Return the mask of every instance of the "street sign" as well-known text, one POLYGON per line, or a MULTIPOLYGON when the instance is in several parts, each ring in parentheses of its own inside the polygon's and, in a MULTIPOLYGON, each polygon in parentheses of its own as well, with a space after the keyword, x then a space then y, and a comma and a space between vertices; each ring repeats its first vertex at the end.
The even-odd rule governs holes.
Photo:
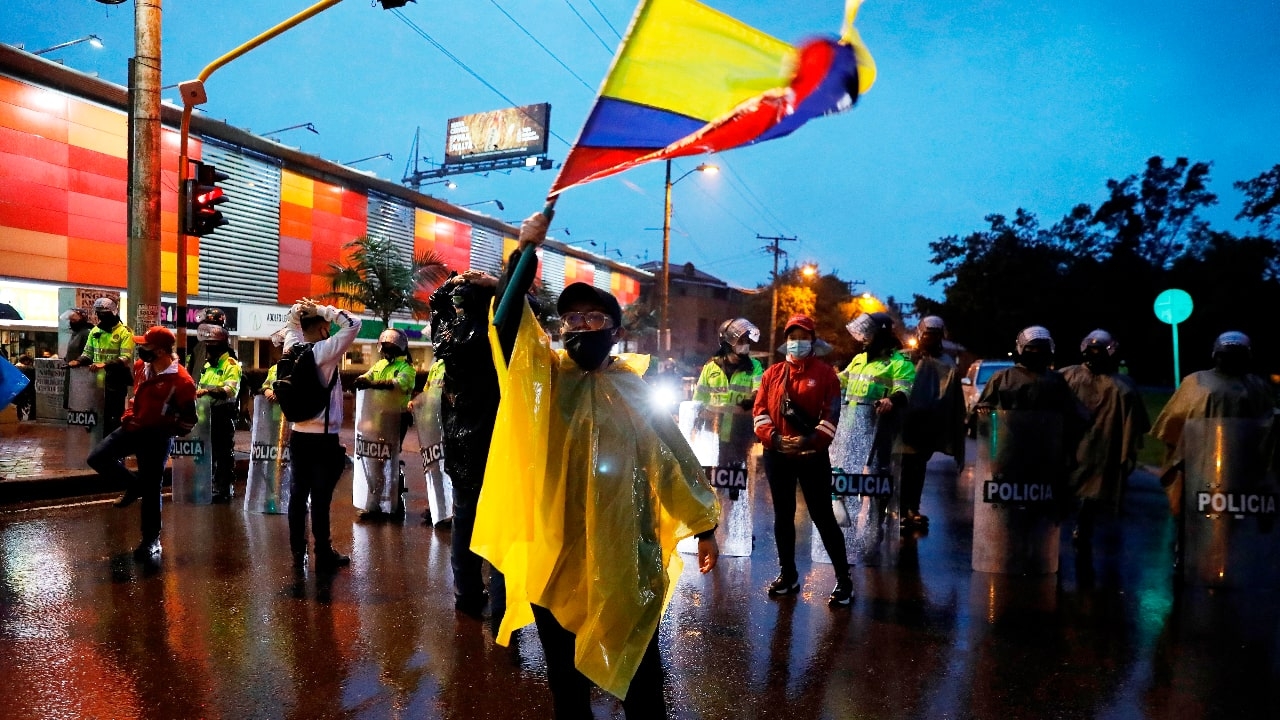
POLYGON ((1162 292, 1158 295, 1154 303, 1154 310, 1158 319, 1167 324, 1177 324, 1183 322, 1191 315, 1194 305, 1190 295, 1181 289, 1170 289, 1162 292))
POLYGON ((1153 308, 1158 319, 1167 324, 1171 324, 1173 343, 1173 366, 1175 378, 1175 388, 1180 386, 1181 377, 1179 359, 1178 324, 1186 320, 1191 315, 1193 308, 1193 302, 1191 296, 1186 292, 1177 288, 1166 290, 1160 293, 1155 300, 1153 308))

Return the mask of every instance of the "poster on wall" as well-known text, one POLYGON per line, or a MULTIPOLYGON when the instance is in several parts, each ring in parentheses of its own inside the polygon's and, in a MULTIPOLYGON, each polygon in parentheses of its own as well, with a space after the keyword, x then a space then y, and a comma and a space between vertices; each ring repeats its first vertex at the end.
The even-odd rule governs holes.
POLYGON ((480 161, 543 155, 547 152, 550 104, 542 103, 473 114, 449 119, 447 125, 447 138, 444 164, 449 165, 480 161))

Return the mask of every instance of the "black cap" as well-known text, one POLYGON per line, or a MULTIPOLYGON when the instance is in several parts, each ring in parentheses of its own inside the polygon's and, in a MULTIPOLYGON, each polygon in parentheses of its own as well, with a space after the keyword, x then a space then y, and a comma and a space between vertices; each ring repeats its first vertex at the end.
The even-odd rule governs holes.
POLYGON ((584 302, 601 306, 613 319, 615 328, 622 328, 622 315, 621 308, 616 298, 610 293, 583 282, 576 282, 566 287, 559 297, 556 308, 558 313, 562 315, 566 312, 568 306, 584 302))

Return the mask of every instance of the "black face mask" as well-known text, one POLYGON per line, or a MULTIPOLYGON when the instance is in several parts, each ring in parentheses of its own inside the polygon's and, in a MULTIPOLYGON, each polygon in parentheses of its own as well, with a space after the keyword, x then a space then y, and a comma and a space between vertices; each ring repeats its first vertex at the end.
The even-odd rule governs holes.
POLYGON ((145 362, 149 363, 155 361, 157 357, 157 353, 153 350, 139 346, 136 350, 138 358, 145 362))
POLYGON ((589 371, 597 369, 608 356, 614 344, 613 332, 610 328, 601 330, 572 333, 567 333, 564 342, 565 349, 572 360, 584 370, 589 371))
POLYGON ((1047 370, 1051 360, 1051 355, 1047 352, 1037 350, 1035 351, 1025 351, 1019 357, 1019 363, 1028 369, 1033 371, 1040 372, 1047 370))
POLYGON ((1116 370, 1117 365, 1113 358, 1104 351, 1087 351, 1084 356, 1084 364, 1095 373, 1102 374, 1110 374, 1116 370))
POLYGON ((229 346, 224 344, 206 344, 206 351, 207 357, 211 360, 215 360, 229 351, 229 346))
POLYGON ((92 327, 92 324, 86 320, 81 320, 69 323, 70 330, 77 332, 92 327))
POLYGON ((118 322, 117 316, 113 314, 103 313, 98 315, 98 327, 105 329, 113 328, 118 322))

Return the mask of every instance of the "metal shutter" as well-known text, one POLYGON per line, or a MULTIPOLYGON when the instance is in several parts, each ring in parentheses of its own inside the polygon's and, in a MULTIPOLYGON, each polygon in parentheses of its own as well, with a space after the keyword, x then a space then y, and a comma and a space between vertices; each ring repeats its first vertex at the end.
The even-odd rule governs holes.
POLYGON ((558 297, 565 287, 565 255, 548 249, 544 250, 542 257, 542 281, 545 288, 554 297, 558 297))
POLYGON ((593 286, 598 289, 612 293, 612 273, 608 267, 598 264, 594 266, 593 281, 593 286))
POLYGON ((415 208, 395 201, 389 197, 369 192, 368 199, 367 230, 370 237, 390 238, 402 261, 412 263, 414 251, 414 236, 415 208))
POLYGON ((277 300, 279 245, 279 217, 281 170, 279 164, 266 161, 257 155, 250 155, 237 148, 222 147, 205 137, 202 154, 203 159, 231 177, 220 185, 225 188, 227 201, 218 207, 229 223, 200 239, 199 256, 200 296, 222 297, 251 302, 275 304, 277 300))
POLYGON ((484 271, 496 275, 501 275, 503 243, 503 237, 487 229, 473 225, 471 235, 470 268, 484 271))

